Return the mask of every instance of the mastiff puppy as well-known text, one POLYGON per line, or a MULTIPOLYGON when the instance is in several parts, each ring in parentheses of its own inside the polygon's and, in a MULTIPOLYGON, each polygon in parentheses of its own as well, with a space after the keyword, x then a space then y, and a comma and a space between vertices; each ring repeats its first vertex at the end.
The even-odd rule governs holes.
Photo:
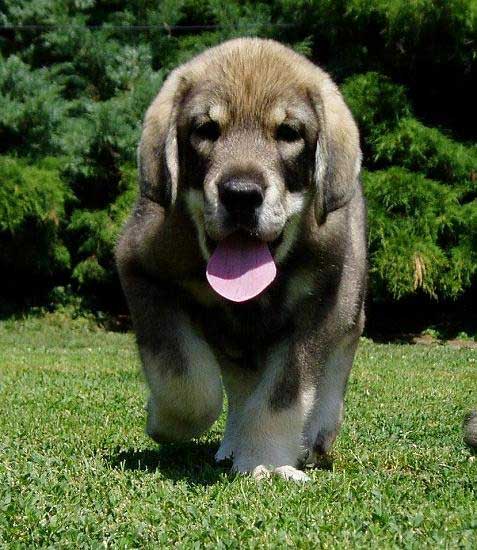
POLYGON ((234 471, 261 477, 270 473, 303 482, 309 478, 298 467, 329 451, 342 423, 344 393, 364 320, 363 306, 366 275, 365 206, 359 179, 361 158, 358 130, 342 97, 329 75, 293 51, 271 40, 236 39, 208 50, 172 72, 146 113, 139 149, 140 195, 116 248, 117 266, 130 309, 149 391, 147 433, 157 442, 181 441, 199 436, 212 425, 222 411, 223 385, 228 396, 228 417, 225 432, 216 460, 232 459, 234 471))

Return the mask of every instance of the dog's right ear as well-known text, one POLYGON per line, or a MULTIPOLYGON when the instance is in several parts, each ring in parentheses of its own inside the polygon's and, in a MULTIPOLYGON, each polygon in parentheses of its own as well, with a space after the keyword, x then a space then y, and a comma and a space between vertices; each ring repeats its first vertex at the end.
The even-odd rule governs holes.
POLYGON ((177 195, 178 177, 177 113, 186 91, 186 85, 183 77, 178 71, 174 71, 166 81, 146 113, 140 142, 138 150, 138 158, 140 191, 142 195, 168 209, 174 204, 177 195))

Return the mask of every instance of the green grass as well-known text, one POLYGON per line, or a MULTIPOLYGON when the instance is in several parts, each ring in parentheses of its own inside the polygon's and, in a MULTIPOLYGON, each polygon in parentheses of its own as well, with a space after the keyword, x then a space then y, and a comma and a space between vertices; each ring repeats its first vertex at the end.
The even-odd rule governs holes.
POLYGON ((477 403, 477 350, 436 346, 379 345, 363 340, 349 386, 345 424, 335 447, 333 468, 311 470, 312 483, 300 486, 277 479, 258 483, 246 477, 233 476, 213 463, 224 419, 199 441, 173 446, 157 446, 145 436, 145 392, 132 335, 93 331, 87 322, 64 322, 56 317, 0 323, 0 547, 14 548, 48 546, 54 548, 156 548, 162 545, 192 548, 207 546, 220 548, 295 547, 306 548, 477 547, 477 459, 462 444, 461 425, 463 413, 477 403))

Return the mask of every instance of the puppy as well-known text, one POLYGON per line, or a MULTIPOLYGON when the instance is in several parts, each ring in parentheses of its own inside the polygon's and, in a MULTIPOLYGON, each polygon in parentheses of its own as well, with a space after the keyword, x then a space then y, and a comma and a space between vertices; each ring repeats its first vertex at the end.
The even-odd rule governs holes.
POLYGON ((364 320, 363 305, 366 281, 366 214, 359 177, 361 160, 357 127, 338 89, 327 74, 300 55, 272 40, 236 39, 208 50, 173 71, 146 113, 139 149, 140 196, 117 244, 116 257, 120 277, 130 310, 149 391, 147 433, 157 442, 181 441, 199 436, 212 425, 222 411, 223 385, 228 397, 228 416, 223 440, 216 456, 217 461, 232 458, 234 471, 261 476, 271 473, 302 482, 309 478, 298 467, 329 451, 342 423, 344 393, 364 320))
POLYGON ((464 420, 463 426, 464 436, 464 442, 472 449, 477 450, 477 410, 473 410, 467 414, 464 420))

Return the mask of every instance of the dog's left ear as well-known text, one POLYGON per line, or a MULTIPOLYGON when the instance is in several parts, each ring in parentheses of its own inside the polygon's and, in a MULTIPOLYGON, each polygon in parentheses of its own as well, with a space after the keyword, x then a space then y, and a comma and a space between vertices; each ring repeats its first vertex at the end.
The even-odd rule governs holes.
POLYGON ((359 142, 359 134, 356 124, 337 87, 326 74, 325 78, 323 72, 320 89, 313 92, 312 98, 318 116, 320 128, 316 148, 314 178, 316 187, 315 206, 315 215, 319 224, 324 223, 328 214, 333 211, 343 207, 351 200, 359 184, 359 175, 361 167, 361 152, 359 142))

